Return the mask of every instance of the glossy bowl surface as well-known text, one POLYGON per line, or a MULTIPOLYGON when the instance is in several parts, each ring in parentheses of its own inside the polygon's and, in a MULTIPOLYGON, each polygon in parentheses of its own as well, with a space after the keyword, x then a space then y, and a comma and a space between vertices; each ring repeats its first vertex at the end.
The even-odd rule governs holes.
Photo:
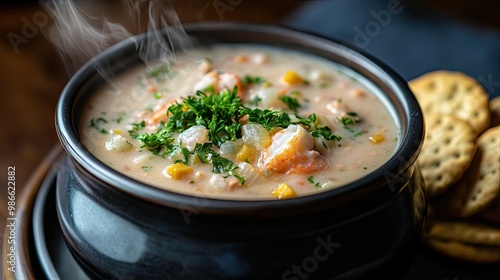
POLYGON ((422 181, 415 162, 421 147, 424 131, 422 116, 419 106, 404 80, 382 63, 366 54, 342 43, 304 33, 278 27, 229 23, 205 23, 185 26, 187 33, 198 39, 200 44, 240 43, 261 44, 312 53, 346 66, 364 77, 383 91, 401 129, 400 144, 390 160, 369 175, 339 188, 312 195, 285 200, 240 201, 195 197, 163 190, 134 180, 108 167, 88 152, 79 140, 78 133, 79 116, 85 101, 95 88, 106 81, 102 74, 109 78, 139 62, 138 49, 142 42, 155 39, 151 34, 140 35, 126 40, 103 52, 79 70, 64 89, 57 109, 56 122, 59 137, 70 159, 65 169, 61 169, 58 175, 57 192, 58 214, 67 243, 77 259, 94 277, 111 278, 127 275, 144 279, 196 279, 203 275, 202 279, 307 279, 325 279, 372 275, 380 275, 389 278, 402 276, 416 254, 421 240, 425 213, 425 204, 422 181))

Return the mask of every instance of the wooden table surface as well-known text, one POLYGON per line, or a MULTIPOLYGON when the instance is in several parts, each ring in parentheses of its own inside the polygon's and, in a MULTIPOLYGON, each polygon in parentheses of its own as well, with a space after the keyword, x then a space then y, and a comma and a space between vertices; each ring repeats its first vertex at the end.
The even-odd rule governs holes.
MULTIPOLYGON (((17 195, 22 191, 22 187, 41 160, 53 146, 58 144, 54 123, 54 113, 59 95, 72 73, 67 72, 54 46, 45 35, 52 22, 46 11, 35 1, 22 1, 28 3, 13 5, 0 4, 0 126, 2 130, 0 140, 0 218, 7 212, 5 206, 7 182, 7 166, 16 166, 16 177, 17 195)), ((303 1, 295 0, 291 1, 237 0, 183 1, 173 1, 181 21, 186 22, 207 20, 224 21, 237 20, 264 23, 277 23, 295 9, 299 9, 303 1)), ((499 4, 484 0, 485 1, 458 1, 459 5, 450 5, 448 1, 422 1, 434 8, 446 15, 469 21, 500 30, 500 18, 496 14, 499 4)), ((120 14, 121 9, 116 9, 117 1, 86 1, 97 15, 105 15, 120 22, 127 22, 127 16, 120 14)), ((0 225, 2 225, 4 219, 0 219, 0 225)), ((140 32, 139 28, 132 33, 140 32)))

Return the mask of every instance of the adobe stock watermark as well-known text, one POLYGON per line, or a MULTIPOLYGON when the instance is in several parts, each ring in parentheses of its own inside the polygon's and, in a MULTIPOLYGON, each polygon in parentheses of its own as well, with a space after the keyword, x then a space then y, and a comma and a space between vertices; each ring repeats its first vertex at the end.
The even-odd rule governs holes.
POLYGON ((240 5, 243 1, 244 0, 214 0, 212 1, 207 3, 202 10, 202 14, 206 9, 210 4, 211 4, 214 9, 215 10, 220 21, 224 21, 224 14, 227 12, 233 12, 236 7, 240 5))
POLYGON ((354 29, 355 33, 354 38, 354 42, 356 46, 360 48, 364 48, 368 46, 371 42, 373 38, 379 35, 382 31, 382 29, 388 26, 392 20, 392 17, 401 13, 404 8, 399 0, 388 0, 386 8, 378 11, 373 10, 369 12, 373 19, 374 20, 367 22, 361 29, 359 26, 355 26, 354 29))
POLYGON ((32 39, 40 33, 40 29, 46 26, 49 22, 50 18, 48 14, 43 11, 38 11, 29 19, 26 17, 22 17, 21 20, 23 23, 19 32, 8 32, 7 37, 15 53, 18 54, 19 52, 19 47, 23 44, 28 44, 31 38, 32 39))
POLYGON ((293 264, 290 269, 286 270, 282 275, 282 280, 301 280, 308 279, 310 275, 317 271, 319 267, 320 263, 326 261, 335 251, 335 250, 341 246, 341 244, 332 242, 331 235, 326 236, 326 240, 320 237, 317 237, 316 240, 318 244, 313 250, 312 255, 304 258, 300 264, 293 264))
POLYGON ((200 211, 207 207, 210 203, 208 199, 200 197, 193 197, 192 200, 192 206, 181 204, 178 205, 178 208, 186 224, 189 225, 191 221, 190 219, 192 215, 197 215, 202 212, 200 211))
POLYGON ((500 80, 495 81, 493 80, 493 76, 491 73, 486 77, 488 78, 484 78, 481 74, 481 76, 477 77, 477 79, 489 92, 494 93, 497 87, 500 87, 500 80))

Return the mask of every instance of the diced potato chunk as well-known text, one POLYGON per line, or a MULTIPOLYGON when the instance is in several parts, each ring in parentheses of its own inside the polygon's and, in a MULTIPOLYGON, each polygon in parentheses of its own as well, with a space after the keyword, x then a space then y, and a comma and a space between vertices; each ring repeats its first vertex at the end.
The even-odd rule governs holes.
POLYGON ((286 84, 287 85, 297 85, 303 83, 303 80, 296 72, 289 70, 281 77, 282 82, 286 84))
POLYGON ((277 198, 278 199, 284 199, 291 198, 296 196, 296 194, 292 188, 288 185, 286 183, 282 183, 282 184, 272 191, 273 196, 277 198))
POLYGON ((252 58, 253 62, 258 65, 261 65, 267 63, 269 59, 268 55, 265 53, 256 53, 252 58))
POLYGON ((112 151, 114 150, 120 152, 126 151, 131 149, 132 148, 132 144, 127 141, 124 137, 118 134, 114 134, 111 138, 111 139, 106 142, 105 146, 108 151, 112 151))
POLYGON ((323 81, 327 81, 331 80, 331 77, 323 71, 321 70, 315 70, 310 73, 310 78, 311 80, 316 82, 323 81))
POLYGON ((178 180, 192 173, 194 169, 182 163, 176 163, 167 167, 164 172, 164 175, 166 170, 166 174, 174 179, 178 180))
POLYGON ((252 162, 255 160, 255 156, 257 152, 256 150, 248 145, 243 145, 239 152, 237 154, 236 158, 238 161, 247 162, 252 162))
POLYGON ((246 124, 241 127, 243 143, 251 146, 256 149, 260 149, 268 147, 271 142, 270 136, 268 132, 261 124, 250 124, 246 124))

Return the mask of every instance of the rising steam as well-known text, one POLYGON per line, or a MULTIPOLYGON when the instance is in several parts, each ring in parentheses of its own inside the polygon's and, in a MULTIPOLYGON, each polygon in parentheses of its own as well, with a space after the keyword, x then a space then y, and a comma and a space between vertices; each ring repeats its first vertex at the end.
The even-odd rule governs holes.
POLYGON ((73 73, 87 61, 113 44, 142 32, 149 32, 154 39, 144 44, 137 44, 139 56, 147 65, 151 59, 173 60, 180 47, 187 47, 191 46, 191 40, 182 27, 179 19, 172 6, 168 1, 156 0, 131 0, 113 1, 112 12, 121 19, 125 18, 126 22, 113 22, 102 15, 102 11, 110 2, 88 1, 82 1, 76 2, 68 0, 50 0, 39 3, 53 16, 54 25, 44 33, 57 49, 69 74, 73 73), (116 8, 116 4, 122 5, 116 8))

